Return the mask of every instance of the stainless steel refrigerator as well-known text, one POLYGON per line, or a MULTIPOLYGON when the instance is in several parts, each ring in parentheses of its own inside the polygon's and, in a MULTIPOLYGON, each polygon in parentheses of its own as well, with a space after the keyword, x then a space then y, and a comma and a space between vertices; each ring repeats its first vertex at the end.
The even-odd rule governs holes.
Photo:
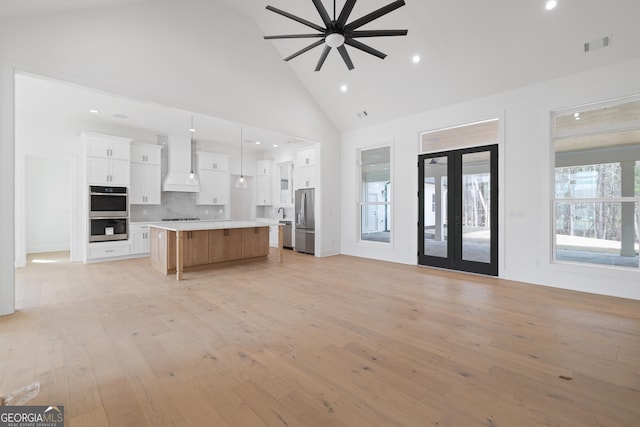
POLYGON ((314 188, 300 189, 295 191, 295 245, 294 249, 299 252, 311 254, 315 254, 315 226, 314 203, 314 188))

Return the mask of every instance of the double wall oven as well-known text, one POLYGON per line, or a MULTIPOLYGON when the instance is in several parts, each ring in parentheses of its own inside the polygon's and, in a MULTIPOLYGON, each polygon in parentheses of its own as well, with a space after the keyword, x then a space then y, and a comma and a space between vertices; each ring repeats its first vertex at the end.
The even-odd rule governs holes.
POLYGON ((89 242, 96 242, 128 240, 128 195, 126 187, 94 186, 89 186, 89 242))

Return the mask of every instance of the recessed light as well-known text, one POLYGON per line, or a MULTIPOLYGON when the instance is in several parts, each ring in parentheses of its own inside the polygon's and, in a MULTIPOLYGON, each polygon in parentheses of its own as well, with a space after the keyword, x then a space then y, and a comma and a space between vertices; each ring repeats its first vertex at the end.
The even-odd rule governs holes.
POLYGON ((262 143, 260 141, 256 141, 255 143, 256 145, 260 145, 262 143))
POLYGON ((421 61, 421 57, 418 55, 414 55, 412 59, 412 62, 415 64, 419 63, 421 61))
POLYGON ((557 5, 557 0, 548 0, 545 5, 545 9, 548 10, 553 10, 557 5))
POLYGON ((345 86, 344 83, 340 88, 341 91, 343 92, 347 92, 348 88, 346 84, 345 86))
POLYGON ((191 128, 188 130, 192 133, 195 133, 196 131, 196 129, 195 128, 191 128))
POLYGON ((93 114, 98 114, 99 112, 98 110, 94 109, 90 109, 89 112, 93 114))
POLYGON ((273 144, 273 147, 276 148, 278 147, 278 144, 273 144))

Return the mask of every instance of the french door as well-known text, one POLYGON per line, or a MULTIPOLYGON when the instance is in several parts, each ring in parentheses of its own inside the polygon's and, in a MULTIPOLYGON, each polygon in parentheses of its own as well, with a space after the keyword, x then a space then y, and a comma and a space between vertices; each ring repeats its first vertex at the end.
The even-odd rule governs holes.
POLYGON ((497 145, 491 145, 450 151, 419 155, 419 189, 418 264, 489 275, 498 276, 498 206, 497 145))

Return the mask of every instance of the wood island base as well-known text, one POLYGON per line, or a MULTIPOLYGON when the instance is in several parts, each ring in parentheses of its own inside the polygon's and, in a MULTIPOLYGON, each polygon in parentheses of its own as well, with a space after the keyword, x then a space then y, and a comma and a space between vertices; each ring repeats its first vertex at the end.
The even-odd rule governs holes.
MULTIPOLYGON (((187 224, 183 223, 173 223, 164 225, 150 225, 150 258, 152 268, 166 275, 176 272, 176 279, 181 280, 184 271, 200 270, 214 266, 223 266, 257 260, 266 259, 269 254, 269 225, 257 223, 228 221, 223 223, 216 222, 187 224)), ((282 258, 280 254, 280 263, 282 258)))

